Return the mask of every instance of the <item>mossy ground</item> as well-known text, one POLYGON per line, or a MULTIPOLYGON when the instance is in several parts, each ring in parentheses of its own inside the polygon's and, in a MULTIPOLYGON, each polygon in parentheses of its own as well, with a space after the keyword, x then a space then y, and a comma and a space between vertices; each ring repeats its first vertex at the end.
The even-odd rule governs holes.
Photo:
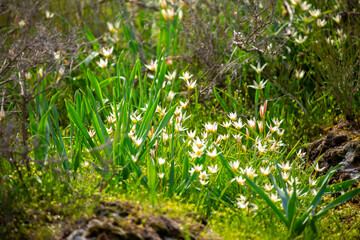
MULTIPOLYGON (((120 194, 115 196, 97 195, 87 198, 82 198, 62 204, 49 204, 49 202, 42 202, 25 204, 18 208, 12 221, 8 223, 7 229, 2 229, 2 239, 61 239, 69 235, 70 231, 83 226, 92 219, 96 218, 97 209, 107 203, 114 203, 127 204, 131 206, 131 216, 143 217, 143 223, 147 222, 147 216, 157 216, 162 215, 181 222, 184 232, 190 231, 197 234, 199 239, 291 239, 287 234, 285 226, 279 222, 274 215, 263 216, 260 212, 255 215, 249 212, 242 212, 224 207, 212 212, 210 216, 206 217, 197 211, 195 205, 182 202, 181 199, 175 198, 170 199, 160 195, 157 202, 153 207, 147 197, 147 195, 133 194, 120 194)), ((350 202, 344 204, 335 209, 331 210, 327 216, 317 223, 318 231, 317 235, 308 229, 296 239, 360 239, 360 198, 356 197, 350 202)), ((115 213, 119 208, 113 208, 115 213)), ((331 198, 326 200, 330 202, 331 198)))

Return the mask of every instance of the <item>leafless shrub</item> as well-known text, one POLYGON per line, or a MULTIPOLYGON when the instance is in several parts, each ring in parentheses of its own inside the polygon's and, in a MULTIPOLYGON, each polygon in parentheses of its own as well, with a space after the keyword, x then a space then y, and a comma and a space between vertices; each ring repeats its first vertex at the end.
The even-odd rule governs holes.
POLYGON ((225 75, 230 76, 231 81, 236 81, 240 78, 242 66, 252 58, 266 54, 276 54, 284 42, 280 37, 272 33, 275 23, 280 22, 276 17, 276 1, 264 1, 264 4, 257 1, 207 1, 203 0, 194 2, 187 1, 190 9, 183 23, 184 27, 183 33, 186 38, 187 43, 187 48, 192 50, 194 54, 185 56, 185 60, 190 64, 196 65, 195 67, 202 69, 203 73, 200 80, 206 83, 204 88, 201 91, 202 97, 208 96, 214 86, 222 83, 226 79, 225 75))

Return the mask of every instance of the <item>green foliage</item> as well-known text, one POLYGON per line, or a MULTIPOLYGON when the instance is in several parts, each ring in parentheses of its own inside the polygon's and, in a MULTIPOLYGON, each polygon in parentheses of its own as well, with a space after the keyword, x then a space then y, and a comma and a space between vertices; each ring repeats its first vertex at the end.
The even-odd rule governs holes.
MULTIPOLYGON (((332 169, 324 176, 318 178, 313 166, 308 166, 301 150, 309 140, 318 135, 319 129, 340 115, 353 116, 358 110, 358 62, 349 50, 358 48, 358 36, 347 29, 348 39, 334 31, 342 25, 332 19, 341 9, 331 10, 322 9, 322 18, 328 24, 321 28, 315 17, 302 19, 310 14, 296 6, 292 7, 292 24, 286 15, 284 21, 274 20, 284 10, 282 3, 271 2, 265 8, 217 1, 221 7, 218 14, 213 16, 213 9, 201 1, 196 5, 167 4, 167 8, 139 3, 114 3, 98 10, 108 12, 114 18, 105 24, 105 15, 97 18, 95 26, 85 26, 80 34, 91 44, 80 49, 77 68, 60 58, 56 67, 71 68, 69 75, 62 77, 58 70, 40 78, 38 68, 29 70, 34 73, 28 83, 28 90, 35 94, 26 107, 28 115, 24 115, 29 137, 27 158, 11 148, 23 139, 13 135, 6 160, 0 163, 2 207, 7 216, 14 216, 17 203, 28 202, 39 203, 39 208, 46 208, 46 202, 66 204, 75 196, 87 198, 97 196, 149 199, 146 203, 156 207, 170 199, 177 204, 191 205, 196 212, 209 219, 212 228, 224 238, 272 239, 320 237, 327 228, 318 219, 329 221, 329 213, 360 193, 360 188, 353 188, 355 179, 330 185, 329 181, 340 165, 332 169), (65 85, 53 90, 53 82, 65 85), (270 23, 261 25, 258 19, 264 19, 270 23), (239 36, 243 36, 243 47, 238 41, 239 36), (198 23, 193 31, 189 30, 193 23, 198 23), (245 44, 252 31, 254 37, 245 44), (237 18, 244 20, 243 24, 238 25, 237 18), (199 44, 194 48, 188 47, 195 43, 199 44), (341 66, 343 70, 335 74, 341 66)), ((59 0, 60 9, 54 21, 72 22, 59 0)), ((14 113, 14 104, 5 105, 2 99, 1 110, 14 113)), ((14 90, 8 91, 20 101, 22 96, 14 90)), ((45 229, 37 236, 45 238, 49 233, 45 229)), ((10 123, 11 119, 7 116, 0 124, 10 123)), ((331 226, 342 224, 338 218, 331 226)), ((90 14, 91 10, 82 9, 82 13, 90 14)), ((313 6, 324 7, 313 2, 313 6)))

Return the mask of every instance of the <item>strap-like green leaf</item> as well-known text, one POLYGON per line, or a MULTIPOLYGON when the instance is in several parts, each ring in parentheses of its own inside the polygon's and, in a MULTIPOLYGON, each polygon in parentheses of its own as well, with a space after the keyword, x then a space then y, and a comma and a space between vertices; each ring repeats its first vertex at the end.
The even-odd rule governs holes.
POLYGON ((289 226, 289 223, 285 216, 282 213, 276 206, 265 192, 260 189, 250 178, 245 175, 244 176, 246 179, 247 184, 257 193, 262 197, 271 208, 273 211, 280 219, 286 226, 289 226))
POLYGON ((333 208, 349 200, 355 196, 360 193, 360 188, 358 188, 353 190, 352 190, 340 196, 333 201, 317 213, 315 217, 314 216, 314 220, 316 220, 322 216, 328 211, 332 208, 333 208))
POLYGON ((230 112, 227 106, 221 97, 217 92, 215 87, 213 87, 213 91, 216 98, 219 102, 222 107, 223 107, 226 112, 230 112))

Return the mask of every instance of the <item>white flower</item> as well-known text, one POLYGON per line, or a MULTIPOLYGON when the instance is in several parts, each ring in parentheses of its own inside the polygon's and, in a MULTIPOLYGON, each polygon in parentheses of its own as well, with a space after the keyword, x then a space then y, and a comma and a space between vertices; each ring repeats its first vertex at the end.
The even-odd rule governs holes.
POLYGON ((108 49, 105 48, 101 48, 101 54, 107 58, 109 58, 113 51, 113 47, 112 47, 108 49))
POLYGON ((312 187, 316 185, 317 181, 312 179, 313 178, 309 177, 309 186, 312 187))
POLYGON ((32 76, 33 75, 29 72, 25 73, 25 78, 28 80, 30 80, 32 76))
MULTIPOLYGON (((296 176, 295 178, 293 177, 291 177, 289 181, 287 183, 291 186, 293 186, 294 182, 296 185, 301 184, 301 183, 296 176)), ((289 192, 291 192, 290 190, 289 192)))
POLYGON ((61 54, 61 52, 59 51, 57 51, 53 53, 54 57, 54 58, 56 61, 60 60, 61 54))
POLYGON ((51 12, 47 10, 45 13, 47 19, 49 19, 53 18, 54 14, 55 13, 51 13, 51 12))
POLYGON ((248 206, 249 202, 241 201, 239 201, 235 204, 237 204, 238 208, 242 209, 246 209, 248 206))
POLYGON ((263 132, 264 126, 262 121, 257 121, 258 128, 260 132, 263 132))
POLYGON ((163 158, 159 158, 158 161, 160 166, 163 166, 161 165, 165 164, 165 159, 163 158))
POLYGON ((194 144, 198 147, 200 148, 201 147, 205 145, 206 145, 206 141, 205 140, 201 140, 198 136, 194 141, 194 144))
POLYGON ((194 166, 195 172, 197 172, 197 173, 201 171, 203 167, 203 165, 198 164, 194 166))
POLYGON ((135 138, 135 141, 134 142, 136 147, 139 147, 142 142, 142 139, 139 137, 135 138))
POLYGON ((170 73, 166 75, 165 74, 165 78, 166 78, 170 81, 174 80, 176 76, 176 71, 177 70, 173 71, 174 72, 170 74, 170 73))
POLYGON ((267 64, 266 62, 261 68, 260 62, 258 62, 257 67, 256 67, 251 64, 249 65, 257 72, 255 73, 260 74, 263 70, 267 64))
POLYGON ((219 138, 220 136, 222 140, 227 140, 229 138, 229 134, 225 134, 223 135, 219 135, 219 138))
POLYGON ((273 194, 273 193, 269 196, 270 198, 270 200, 274 203, 278 201, 280 201, 280 200, 277 195, 278 194, 273 194))
POLYGON ((269 184, 265 184, 264 187, 265 191, 269 192, 275 187, 273 185, 269 184))
POLYGON ((96 62, 96 63, 100 68, 105 69, 107 66, 108 62, 107 57, 105 60, 101 59, 99 59, 101 60, 96 62))
POLYGON ((88 131, 90 138, 93 138, 94 137, 96 133, 94 129, 92 129, 88 131))
POLYGON ((196 81, 186 81, 186 83, 188 90, 192 90, 193 89, 197 86, 196 81))
POLYGON ((162 179, 164 178, 165 174, 163 173, 158 173, 159 178, 162 179))
POLYGON ((304 77, 305 71, 304 70, 298 71, 300 70, 295 70, 295 77, 299 80, 304 77))
POLYGON ((120 21, 116 21, 118 22, 115 22, 115 27, 112 23, 108 22, 107 21, 107 26, 110 33, 112 34, 116 32, 117 32, 118 28, 119 30, 120 25, 120 21))
POLYGON ((312 4, 309 3, 309 4, 305 1, 301 3, 300 6, 301 10, 303 11, 307 11, 311 8, 312 4))
POLYGON ((281 163, 280 169, 281 168, 286 172, 290 170, 291 169, 291 165, 290 162, 285 162, 287 163, 281 163))
POLYGON ((251 119, 247 120, 248 125, 251 129, 255 130, 256 126, 256 122, 255 119, 251 119))
POLYGON ((196 130, 192 131, 187 131, 188 137, 192 140, 195 138, 196 130))
POLYGON ((211 174, 213 174, 217 173, 219 169, 218 168, 217 163, 215 166, 211 165, 212 166, 208 166, 208 169, 211 174))
POLYGON ((274 118, 273 117, 272 121, 276 127, 279 127, 280 125, 284 120, 283 119, 279 121, 277 117, 276 119, 274 118))
POLYGON ((137 162, 138 159, 137 156, 133 156, 133 154, 131 157, 133 161, 133 162, 137 162))
POLYGON ((258 210, 258 206, 254 203, 251 203, 252 208, 249 210, 254 211, 258 210))
POLYGON ((243 124, 241 119, 240 118, 237 122, 235 121, 233 122, 233 126, 238 130, 240 130, 243 126, 244 128, 244 124, 243 124))
POLYGON ((26 27, 26 21, 24 20, 20 20, 22 21, 18 21, 20 22, 18 23, 20 28, 24 27, 25 25, 26 27))
POLYGON ((161 13, 165 21, 167 21, 169 19, 168 15, 168 11, 167 13, 166 9, 163 8, 161 11, 161 13))
POLYGON ((146 63, 145 66, 145 67, 151 71, 155 72, 154 71, 156 70, 157 66, 157 60, 155 61, 151 60, 150 62, 151 63, 147 65, 146 63))
POLYGON ((237 176, 233 179, 231 180, 234 181, 235 181, 240 185, 244 186, 245 184, 246 179, 245 179, 241 176, 237 176))
POLYGON ((295 7, 299 5, 301 1, 302 0, 290 0, 291 4, 295 6, 295 7))
POLYGON ((107 130, 108 135, 111 135, 113 131, 111 126, 110 128, 106 128, 106 132, 107 130))
POLYGON ((176 93, 171 90, 168 94, 167 99, 168 103, 169 102, 173 99, 176 94, 176 93))
POLYGON ((322 19, 317 19, 316 23, 318 27, 322 28, 323 27, 325 26, 327 22, 326 21, 325 19, 321 20, 322 19))
POLYGON ((301 36, 300 34, 298 38, 295 38, 295 42, 299 44, 303 44, 304 42, 307 38, 307 36, 303 37, 302 38, 302 34, 301 36))
POLYGON ((307 154, 304 152, 303 153, 301 148, 297 153, 297 157, 301 159, 307 154))
POLYGON ((264 154, 265 152, 266 154, 267 148, 266 150, 267 145, 262 145, 260 141, 256 146, 258 150, 260 155, 264 154))
POLYGON ((195 144, 193 144, 192 147, 192 149, 194 153, 197 157, 199 157, 203 154, 204 148, 200 147, 199 147, 195 144))
POLYGON ((260 90, 261 89, 265 88, 265 86, 268 80, 261 80, 259 84, 255 81, 253 81, 254 85, 249 85, 249 87, 260 90))
POLYGON ((271 170, 269 166, 267 168, 261 167, 260 166, 260 171, 264 176, 268 176, 271 172, 271 170))
POLYGON ((232 112, 228 114, 228 117, 231 119, 229 120, 236 121, 237 117, 237 114, 234 112, 232 112))
POLYGON ((190 75, 187 71, 185 72, 184 72, 180 78, 181 79, 182 79, 186 82, 188 82, 193 75, 192 74, 190 75))
POLYGON ((217 150, 215 147, 212 152, 208 151, 206 152, 208 153, 206 153, 209 157, 214 158, 219 154, 222 152, 218 153, 217 154, 217 150))
POLYGON ((174 18, 175 14, 175 12, 173 8, 169 9, 167 9, 167 14, 170 21, 171 19, 171 22, 174 18))
POLYGON ((233 133, 233 136, 239 144, 242 144, 241 140, 243 136, 240 134, 238 134, 234 135, 233 133))
POLYGON ((182 108, 185 109, 186 109, 187 105, 189 104, 189 100, 188 99, 184 102, 181 101, 179 102, 182 108))
POLYGON ((201 185, 203 185, 203 186, 208 184, 208 181, 201 179, 200 180, 201 185))
POLYGON ((212 125, 209 121, 208 123, 204 124, 205 130, 206 132, 211 133, 216 133, 218 124, 216 123, 218 122, 214 122, 212 125))
POLYGON ((208 178, 208 173, 207 175, 206 171, 201 171, 199 175, 199 178, 203 180, 204 180, 208 178))
POLYGON ((309 12, 312 17, 316 18, 320 17, 321 13, 321 10, 319 9, 315 9, 317 10, 310 10, 309 12))
POLYGON ((142 118, 141 115, 131 114, 130 117, 131 121, 135 124, 140 121, 141 121, 142 118))
POLYGON ((220 125, 226 128, 229 128, 231 125, 232 124, 231 121, 227 121, 229 122, 225 122, 222 124, 220 125))
POLYGON ((38 73, 39 77, 42 78, 43 76, 43 68, 39 68, 38 73))
POLYGON ((314 170, 317 172, 322 172, 325 168, 326 167, 320 168, 319 169, 319 165, 317 162, 315 166, 314 165, 314 170))
POLYGON ((176 133, 181 132, 186 130, 187 128, 184 127, 180 124, 182 123, 176 123, 175 126, 175 131, 176 133))
POLYGON ((243 172, 245 174, 250 178, 252 179, 258 175, 256 174, 255 173, 256 170, 251 167, 246 166, 243 172))
POLYGON ((285 182, 287 182, 290 176, 290 173, 288 172, 281 172, 282 177, 285 182))
POLYGON ((110 123, 108 124, 113 124, 116 120, 116 118, 114 114, 112 113, 111 112, 110 116, 107 116, 107 121, 110 123))
POLYGON ((277 131, 278 136, 281 137, 283 136, 285 130, 283 129, 278 128, 277 131))
POLYGON ((208 136, 208 134, 205 130, 205 132, 202 132, 201 135, 204 140, 206 140, 208 136))
POLYGON ((238 170, 240 163, 238 160, 237 161, 233 161, 229 163, 229 164, 232 169, 232 170, 236 172, 238 170))
POLYGON ((338 14, 332 17, 332 18, 338 25, 340 23, 341 19, 341 15, 338 14))

